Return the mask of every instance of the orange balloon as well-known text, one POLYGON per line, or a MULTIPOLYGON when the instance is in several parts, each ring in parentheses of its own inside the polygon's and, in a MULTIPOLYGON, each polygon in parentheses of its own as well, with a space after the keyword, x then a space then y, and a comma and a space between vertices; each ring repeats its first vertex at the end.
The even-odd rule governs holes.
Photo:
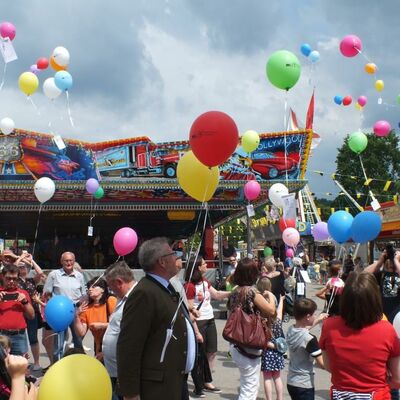
POLYGON ((67 66, 61 66, 56 63, 53 56, 51 56, 50 59, 50 64, 53 69, 57 71, 66 70, 67 70, 67 66))
POLYGON ((372 63, 367 63, 365 66, 365 71, 369 74, 374 74, 377 70, 377 68, 376 64, 372 63))

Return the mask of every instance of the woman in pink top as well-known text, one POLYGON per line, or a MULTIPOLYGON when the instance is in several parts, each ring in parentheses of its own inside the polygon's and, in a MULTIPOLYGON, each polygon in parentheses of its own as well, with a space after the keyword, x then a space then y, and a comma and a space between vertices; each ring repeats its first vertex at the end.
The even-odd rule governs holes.
POLYGON ((320 341, 325 367, 331 374, 332 389, 331 394, 333 400, 348 398, 384 400, 391 400, 390 388, 400 388, 400 342, 392 325, 388 322, 382 320, 383 313, 381 298, 378 285, 374 277, 370 274, 363 273, 359 274, 352 272, 347 279, 340 301, 340 315, 325 320, 322 329, 320 341))

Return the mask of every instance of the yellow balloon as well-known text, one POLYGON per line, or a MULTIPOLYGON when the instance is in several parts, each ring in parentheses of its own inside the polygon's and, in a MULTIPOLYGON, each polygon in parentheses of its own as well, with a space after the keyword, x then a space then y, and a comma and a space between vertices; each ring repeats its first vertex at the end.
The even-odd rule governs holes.
POLYGON ((383 80, 377 80, 375 83, 375 89, 379 92, 383 90, 384 88, 384 84, 383 80))
POLYGON ((357 104, 356 102, 355 107, 357 110, 362 110, 363 109, 363 105, 362 107, 358 102, 357 104))
POLYGON ((103 364, 93 357, 82 354, 75 354, 66 357, 55 363, 45 374, 39 387, 38 400, 110 400, 112 395, 112 391, 110 378, 103 364))
POLYGON ((37 77, 34 73, 30 72, 25 72, 20 75, 18 82, 20 90, 28 96, 33 94, 37 89, 39 85, 39 81, 37 77))
POLYGON ((242 147, 245 151, 249 153, 252 152, 257 149, 258 145, 259 147, 260 140, 259 136, 257 132, 253 130, 247 130, 243 135, 241 139, 241 143, 242 147))
POLYGON ((218 167, 208 167, 203 164, 197 159, 192 151, 188 151, 178 162, 177 171, 177 176, 179 184, 186 193, 197 201, 202 202, 210 200, 214 194, 218 186, 219 178, 219 171, 218 167))

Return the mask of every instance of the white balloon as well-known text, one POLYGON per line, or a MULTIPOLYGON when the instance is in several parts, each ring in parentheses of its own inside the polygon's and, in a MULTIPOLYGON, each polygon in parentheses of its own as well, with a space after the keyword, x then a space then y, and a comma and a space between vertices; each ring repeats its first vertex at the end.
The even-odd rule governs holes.
POLYGON ((65 47, 59 46, 53 50, 53 51, 52 55, 57 65, 62 66, 64 67, 68 65, 70 60, 70 56, 69 52, 65 47))
POLYGON ((7 135, 11 133, 14 129, 15 128, 15 124, 13 120, 11 118, 5 117, 0 122, 0 128, 3 134, 7 135))
POLYGON ((284 203, 282 198, 281 197, 285 195, 289 194, 288 188, 284 185, 280 183, 274 183, 269 190, 268 194, 269 198, 274 205, 278 207, 283 207, 284 203))
POLYGON ((393 321, 393 326, 396 332, 398 337, 400 338, 400 312, 398 312, 395 317, 393 321))
POLYGON ((52 198, 55 192, 55 185, 52 179, 51 179, 47 177, 43 177, 39 179, 35 182, 34 189, 34 193, 36 197, 40 203, 43 203, 47 201, 52 198))
POLYGON ((62 92, 56 85, 53 77, 46 79, 43 84, 43 91, 46 97, 52 100, 56 99, 62 92))

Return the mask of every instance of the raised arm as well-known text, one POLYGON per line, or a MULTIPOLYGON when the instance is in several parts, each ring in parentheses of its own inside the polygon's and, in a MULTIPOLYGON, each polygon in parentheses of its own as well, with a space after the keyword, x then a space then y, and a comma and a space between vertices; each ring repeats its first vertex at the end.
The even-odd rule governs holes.
POLYGON ((226 291, 219 291, 214 288, 215 287, 210 286, 209 288, 210 294, 212 299, 218 300, 222 300, 228 298, 230 294, 230 292, 226 291))
POLYGON ((373 263, 365 268, 363 272, 365 272, 373 274, 379 270, 380 268, 384 263, 386 259, 386 250, 384 250, 379 257, 378 260, 373 263))
POLYGON ((266 291, 266 294, 269 299, 269 301, 266 300, 262 295, 258 293, 256 294, 254 299, 254 303, 258 309, 259 309, 262 316, 266 317, 274 315, 276 309, 275 304, 272 293, 266 291))

